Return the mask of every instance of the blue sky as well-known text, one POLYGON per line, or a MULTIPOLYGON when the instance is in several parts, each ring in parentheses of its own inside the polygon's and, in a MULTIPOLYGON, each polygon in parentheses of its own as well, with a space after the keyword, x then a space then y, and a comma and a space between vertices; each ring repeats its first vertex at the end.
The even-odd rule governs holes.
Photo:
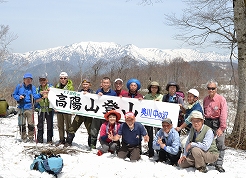
MULTIPOLYGON (((141 48, 151 48, 170 49, 189 48, 189 46, 182 46, 182 42, 174 40, 173 37, 178 31, 173 27, 168 27, 165 23, 164 14, 171 13, 178 13, 182 11, 183 3, 179 0, 162 0, 162 3, 155 3, 152 5, 140 5, 141 0, 69 0, 26 0, 22 1, 18 0, 9 0, 4 3, 0 3, 0 24, 5 25, 9 25, 11 33, 16 34, 19 38, 11 43, 12 52, 19 52, 21 53, 36 50, 40 50, 60 46, 68 45, 84 41, 105 42, 114 42, 122 45, 133 44, 141 48)), ((205 51, 211 51, 215 49, 205 49, 205 51)))

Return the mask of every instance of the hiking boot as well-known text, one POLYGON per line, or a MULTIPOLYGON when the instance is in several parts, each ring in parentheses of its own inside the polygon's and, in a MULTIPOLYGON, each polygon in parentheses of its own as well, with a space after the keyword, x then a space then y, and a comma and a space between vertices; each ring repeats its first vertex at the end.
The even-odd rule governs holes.
POLYGON ((97 155, 100 156, 104 153, 100 150, 98 150, 97 155))
POLYGON ((166 162, 162 159, 158 159, 156 160, 154 161, 156 162, 166 162))
POLYGON ((225 172, 225 170, 221 165, 217 165, 216 164, 215 169, 221 173, 225 172))
POLYGON ((204 166, 197 168, 198 171, 203 173, 207 173, 208 171, 206 167, 207 166, 204 166))
POLYGON ((72 146, 73 145, 67 142, 64 144, 64 148, 72 146))
POLYGON ((58 146, 62 144, 65 144, 65 140, 59 140, 59 142, 54 145, 57 146, 58 146))
POLYGON ((23 141, 21 142, 27 143, 29 141, 27 140, 29 139, 25 138, 21 140, 23 141))

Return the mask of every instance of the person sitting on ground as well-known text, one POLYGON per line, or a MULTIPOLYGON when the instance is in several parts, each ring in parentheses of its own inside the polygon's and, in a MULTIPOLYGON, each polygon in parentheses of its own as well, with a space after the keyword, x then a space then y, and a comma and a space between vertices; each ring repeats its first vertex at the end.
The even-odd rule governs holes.
POLYGON ((120 127, 120 123, 117 122, 121 119, 121 114, 118 112, 114 110, 111 110, 104 115, 104 117, 106 120, 107 121, 103 123, 100 128, 100 135, 99 139, 101 146, 102 147, 98 150, 97 155, 100 156, 104 153, 111 152, 113 155, 117 150, 115 149, 118 149, 120 145, 120 141, 119 140, 115 141, 113 141, 114 136, 117 134, 120 127))
POLYGON ((125 115, 125 122, 121 124, 120 128, 117 135, 115 136, 114 136, 113 140, 116 141, 122 138, 121 148, 119 149, 118 153, 118 157, 124 159, 128 157, 129 157, 131 161, 136 161, 140 159, 141 157, 141 147, 142 137, 143 137, 145 142, 147 142, 149 141, 149 137, 145 128, 140 122, 136 122, 136 120, 135 116, 133 112, 127 112, 125 115))
POLYGON ((0 117, 6 117, 10 115, 11 114, 17 115, 15 114, 19 113, 14 109, 16 108, 9 108, 9 104, 7 102, 4 98, 0 97, 0 117))
POLYGON ((204 124, 205 119, 200 111, 199 111, 194 110, 190 115, 190 117, 192 125, 185 147, 183 156, 178 160, 179 167, 184 168, 190 167, 194 167, 199 171, 204 173, 208 172, 207 167, 206 169, 206 164, 210 163, 214 163, 218 158, 219 157, 219 153, 216 144, 213 132, 211 128, 204 124))
POLYGON ((167 118, 162 121, 162 129, 159 130, 156 135, 153 142, 153 149, 158 150, 159 150, 159 160, 158 158, 157 162, 165 162, 171 165, 177 165, 177 163, 180 157, 181 153, 181 147, 180 138, 178 133, 173 127, 171 119, 167 118))

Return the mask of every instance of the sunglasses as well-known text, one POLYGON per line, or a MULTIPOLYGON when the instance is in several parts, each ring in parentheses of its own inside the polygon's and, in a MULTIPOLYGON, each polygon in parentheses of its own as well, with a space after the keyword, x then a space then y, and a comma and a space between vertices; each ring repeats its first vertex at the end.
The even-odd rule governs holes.
POLYGON ((215 90, 217 88, 215 87, 207 87, 208 90, 215 90))
POLYGON ((68 78, 59 78, 62 80, 66 80, 68 78))

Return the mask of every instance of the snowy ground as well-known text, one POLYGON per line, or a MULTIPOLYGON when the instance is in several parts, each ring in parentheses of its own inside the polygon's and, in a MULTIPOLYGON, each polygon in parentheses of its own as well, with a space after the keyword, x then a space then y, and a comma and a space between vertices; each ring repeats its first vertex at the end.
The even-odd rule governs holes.
MULTIPOLYGON (((164 177, 175 178, 179 177, 186 178, 196 177, 203 178, 207 177, 212 178, 214 177, 219 178, 225 177, 236 178, 244 178, 246 174, 245 164, 246 166, 246 152, 241 150, 236 150, 227 148, 224 163, 225 173, 220 173, 214 169, 214 167, 208 167, 209 171, 208 173, 201 173, 195 170, 194 168, 182 169, 161 163, 157 163, 152 159, 158 159, 155 157, 150 159, 146 156, 142 156, 140 161, 136 162, 131 162, 120 159, 115 156, 108 153, 101 156, 100 157, 95 154, 96 151, 88 153, 79 152, 78 154, 60 154, 64 162, 64 166, 62 172, 57 176, 60 178, 71 178, 84 177, 88 178, 107 177, 115 177, 119 178, 122 177, 127 178, 164 177)), ((20 136, 16 134, 17 132, 17 116, 13 116, 8 118, 0 118, 0 178, 24 178, 22 177, 30 178, 35 177, 50 178, 54 176, 46 173, 41 173, 37 171, 30 170, 30 165, 32 162, 34 157, 34 153, 28 150, 28 146, 34 146, 36 149, 36 144, 25 143, 19 142, 20 136)), ((72 148, 83 151, 87 151, 87 133, 83 124, 82 127, 77 131, 72 148)), ((58 141, 58 132, 55 122, 54 135, 54 141, 58 141)), ((37 144, 37 148, 44 147, 48 148, 48 144, 37 144)), ((37 118, 35 115, 35 121, 37 118)), ((44 137, 46 140, 46 135, 44 137)))

